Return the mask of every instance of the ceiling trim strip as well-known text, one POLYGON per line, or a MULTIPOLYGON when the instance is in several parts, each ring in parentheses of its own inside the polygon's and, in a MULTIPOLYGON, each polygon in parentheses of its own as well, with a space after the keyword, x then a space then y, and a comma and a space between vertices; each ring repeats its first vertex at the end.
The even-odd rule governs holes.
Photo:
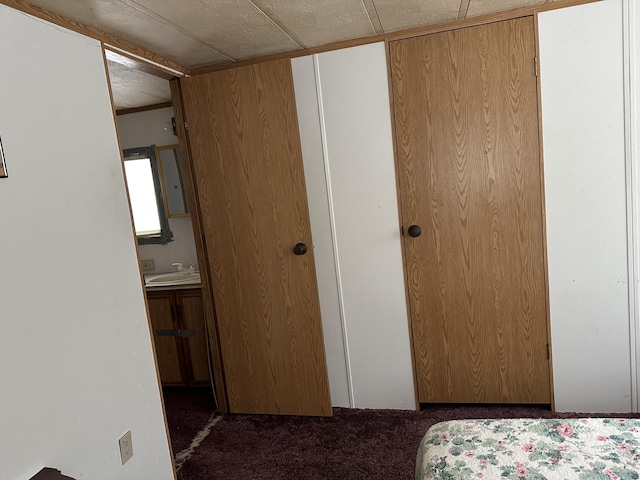
POLYGON ((108 48, 123 52, 135 57, 159 68, 170 71, 175 76, 184 76, 190 74, 190 69, 180 64, 122 39, 89 26, 30 4, 23 0, 0 0, 0 4, 3 4, 7 6, 75 32, 98 40, 108 45, 108 48))
POLYGON ((286 58, 293 58, 362 45, 383 41, 387 42, 424 35, 491 23, 499 21, 535 15, 539 12, 583 4, 596 2, 602 0, 557 0, 549 3, 498 12, 472 18, 455 20, 444 23, 407 29, 384 34, 337 42, 321 46, 257 57, 231 63, 209 65, 192 69, 190 73, 193 76, 274 60, 286 58))
POLYGON ((116 114, 117 116, 140 112, 147 111, 164 108, 173 107, 173 103, 169 101, 141 107, 128 108, 116 110, 116 114))
MULTIPOLYGON (((162 71, 170 74, 170 78, 163 75, 157 75, 164 78, 169 79, 175 77, 182 77, 189 76, 189 74, 179 70, 170 67, 140 55, 133 53, 130 51, 104 41, 103 40, 104 48, 113 51, 137 61, 143 62, 148 65, 162 71)), ((148 73, 153 73, 148 70, 142 70, 148 73)), ((4 0, 0 0, 1 3, 4 0)))

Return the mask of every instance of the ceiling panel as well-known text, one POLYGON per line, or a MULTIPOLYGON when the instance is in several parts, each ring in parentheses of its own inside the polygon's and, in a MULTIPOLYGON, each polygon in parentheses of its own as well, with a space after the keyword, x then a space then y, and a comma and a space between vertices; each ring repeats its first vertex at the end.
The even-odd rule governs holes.
POLYGON ((543 4, 546 0, 470 0, 467 17, 472 17, 490 13, 512 9, 522 7, 543 4))
MULTIPOLYGON (((505 10, 544 3, 544 0, 23 0, 28 3, 94 28, 190 68, 230 62, 349 40, 416 27, 432 25, 505 10)), ((120 63, 112 72, 114 95, 121 99, 119 109, 138 104, 162 103, 166 99, 167 89, 156 85, 152 76, 145 76, 135 68, 127 70, 132 65, 120 63), (135 92, 139 92, 139 101, 134 100, 135 92)))
POLYGON ((113 100, 116 111, 132 108, 142 107, 164 103, 164 101, 160 101, 155 97, 145 92, 141 92, 137 90, 132 90, 126 87, 113 86, 112 89, 113 100))
POLYGON ((429 25, 453 20, 457 18, 460 5, 460 0, 404 0, 400 2, 396 0, 372 0, 374 4, 384 31, 389 32, 409 28, 425 25, 429 25))
POLYGON ((345 40, 375 35, 376 32, 362 0, 327 0, 320 2, 316 0, 253 0, 258 7, 266 7, 267 13, 272 14, 278 23, 283 24, 289 29, 303 42, 305 47, 312 47, 345 40))
MULTIPOLYGON (((243 59, 300 49, 300 45, 280 28, 249 0, 209 0, 205 1, 191 0, 136 0, 138 4, 155 12, 175 24, 188 30, 203 42, 210 45, 215 45, 218 50, 235 59, 243 59)), ((191 63, 187 66, 196 67, 204 64, 195 65, 191 63)))
POLYGON ((159 77, 108 60, 107 62, 114 101, 116 109, 133 108, 147 105, 151 105, 171 101, 171 95, 169 83, 168 81, 159 77))
POLYGON ((178 29, 162 23, 139 10, 118 0, 30 0, 29 3, 57 13, 128 41, 148 50, 187 66, 224 62, 229 60, 210 47, 187 36, 178 29))

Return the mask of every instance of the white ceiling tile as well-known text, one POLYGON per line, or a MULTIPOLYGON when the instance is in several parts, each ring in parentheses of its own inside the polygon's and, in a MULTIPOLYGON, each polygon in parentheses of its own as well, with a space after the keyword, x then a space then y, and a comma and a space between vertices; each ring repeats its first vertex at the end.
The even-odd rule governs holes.
POLYGON ((228 59, 210 47, 187 36, 179 30, 156 20, 139 10, 123 3, 119 0, 30 0, 29 3, 57 13, 79 22, 115 36, 188 67, 198 65, 228 61, 228 59))
POLYGON ((460 0, 403 0, 401 3, 396 0, 372 0, 375 6, 383 28, 387 32, 395 31, 409 28, 440 23, 453 20, 457 18, 460 0))
POLYGON ((112 87, 116 108, 131 108, 139 106, 166 102, 171 101, 171 95, 169 82, 162 78, 134 69, 119 64, 111 61, 107 62, 109 72, 110 82, 112 87), (138 93, 141 100, 134 103, 133 99, 138 93), (127 106, 122 105, 123 102, 127 102, 127 106), (142 104, 134 105, 132 104, 142 102, 142 104))
POLYGON ((541 4, 545 2, 545 0, 470 0, 467 17, 473 17, 495 12, 513 9, 527 6, 531 6, 541 4))
POLYGON ((116 110, 119 110, 131 108, 135 108, 163 103, 165 101, 159 101, 155 96, 147 94, 148 93, 129 89, 125 87, 117 86, 112 86, 112 92, 114 103, 116 110))
MULTIPOLYGON (((27 2, 117 37, 190 68, 245 59, 373 35, 381 31, 388 32, 451 21, 458 17, 458 10, 469 2, 467 17, 544 3, 544 0, 27 0, 27 2)), ((154 78, 141 77, 135 68, 128 71, 120 65, 111 73, 114 92, 128 106, 165 102, 167 88, 158 89, 154 78), (133 99, 136 91, 139 95, 139 101, 133 99)))
POLYGON ((266 6, 269 14, 273 14, 278 23, 282 22, 289 29, 304 43, 305 47, 317 46, 345 40, 375 35, 376 32, 362 0, 325 0, 320 2, 316 0, 253 0, 258 7, 266 6))
POLYGON ((298 44, 248 0, 135 0, 140 5, 151 10, 175 24, 191 32, 204 43, 215 46, 220 51, 236 59, 243 59, 300 49, 298 44))

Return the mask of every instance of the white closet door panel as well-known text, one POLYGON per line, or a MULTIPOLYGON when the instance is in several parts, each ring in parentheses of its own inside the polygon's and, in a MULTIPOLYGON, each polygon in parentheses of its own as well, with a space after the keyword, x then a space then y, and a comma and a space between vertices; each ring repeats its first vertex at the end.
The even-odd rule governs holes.
POLYGON ((551 324, 556 408, 560 411, 623 412, 632 409, 631 387, 626 206, 622 22, 622 5, 620 0, 603 1, 539 14, 540 68, 542 100, 542 113, 551 324))
POLYGON ((306 185, 317 277, 325 347, 332 406, 337 407, 351 407, 349 391, 347 363, 345 352, 339 301, 331 222, 323 153, 323 145, 313 57, 307 56, 293 59, 292 66, 306 185))
POLYGON ((316 59, 326 144, 325 158, 328 168, 335 226, 335 235, 352 382, 355 407, 413 409, 416 405, 412 367, 400 240, 386 57, 383 43, 378 43, 319 54, 316 59))

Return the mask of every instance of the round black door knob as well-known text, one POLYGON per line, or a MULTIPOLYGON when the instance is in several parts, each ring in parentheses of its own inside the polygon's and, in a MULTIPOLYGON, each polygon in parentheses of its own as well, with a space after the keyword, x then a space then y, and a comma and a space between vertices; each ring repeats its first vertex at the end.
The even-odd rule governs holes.
POLYGON ((421 234, 421 227, 417 225, 411 225, 408 229, 408 233, 410 237, 419 237, 421 234))
POLYGON ((296 244, 293 250, 295 255, 304 255, 307 251, 307 246, 303 243, 300 243, 296 244))

